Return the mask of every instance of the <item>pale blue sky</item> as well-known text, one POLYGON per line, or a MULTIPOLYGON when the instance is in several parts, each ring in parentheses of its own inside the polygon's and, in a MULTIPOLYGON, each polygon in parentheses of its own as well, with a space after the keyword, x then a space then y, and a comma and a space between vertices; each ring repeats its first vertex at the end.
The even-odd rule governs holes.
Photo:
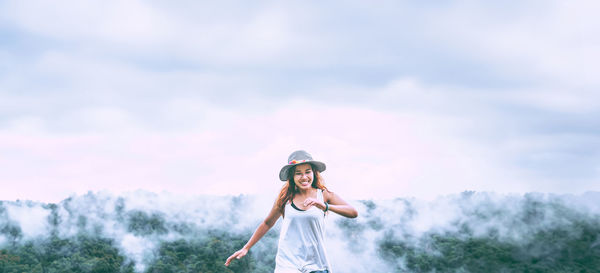
POLYGON ((304 148, 328 164, 327 185, 350 199, 405 196, 424 198, 467 190, 510 192, 532 191, 570 193, 600 189, 600 22, 595 19, 596 1, 518 1, 497 3, 466 1, 426 3, 346 1, 332 2, 227 2, 95 1, 64 1, 53 2, 37 1, 0 1, 0 183, 10 186, 0 194, 0 199, 59 200, 73 193, 100 190, 119 192, 140 189, 188 194, 274 194, 280 186, 276 174, 291 151, 304 148))

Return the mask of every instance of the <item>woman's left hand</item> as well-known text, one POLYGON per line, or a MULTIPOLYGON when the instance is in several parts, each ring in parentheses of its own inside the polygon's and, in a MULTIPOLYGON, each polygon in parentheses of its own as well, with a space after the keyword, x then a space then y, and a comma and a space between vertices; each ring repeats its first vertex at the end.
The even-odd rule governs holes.
POLYGON ((319 199, 308 197, 310 198, 306 198, 303 204, 306 208, 307 209, 308 209, 312 206, 316 206, 318 208, 322 210, 325 210, 326 206, 324 202, 317 200, 319 199))

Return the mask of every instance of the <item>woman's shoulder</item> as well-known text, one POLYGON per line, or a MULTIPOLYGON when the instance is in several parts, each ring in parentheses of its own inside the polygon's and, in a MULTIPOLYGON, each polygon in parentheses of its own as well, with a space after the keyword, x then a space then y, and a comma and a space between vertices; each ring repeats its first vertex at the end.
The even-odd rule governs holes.
POLYGON ((334 192, 327 188, 323 188, 325 189, 321 189, 323 196, 323 197, 326 202, 328 201, 335 195, 334 192))

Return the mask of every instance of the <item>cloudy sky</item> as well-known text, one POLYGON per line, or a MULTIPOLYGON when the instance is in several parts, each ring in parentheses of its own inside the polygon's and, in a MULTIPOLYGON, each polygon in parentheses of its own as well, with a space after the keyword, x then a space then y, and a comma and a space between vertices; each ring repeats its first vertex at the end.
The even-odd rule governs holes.
POLYGON ((281 185, 276 176, 291 152, 302 148, 327 164, 326 185, 346 199, 409 197, 428 198, 468 190, 521 193, 530 192, 577 193, 600 190, 600 26, 598 1, 430 1, 426 3, 399 1, 249 1, 75 1, 20 1, 0 0, 0 200, 26 199, 55 202, 74 194, 103 190, 118 193, 141 190, 187 195, 210 194, 262 194, 274 197, 281 185))

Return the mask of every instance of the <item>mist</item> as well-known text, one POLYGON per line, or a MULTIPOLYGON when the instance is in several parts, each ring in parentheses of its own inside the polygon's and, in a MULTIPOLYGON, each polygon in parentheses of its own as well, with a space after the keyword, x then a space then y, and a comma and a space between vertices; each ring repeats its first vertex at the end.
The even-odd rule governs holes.
MULTIPOLYGON (((347 219, 329 212, 326 219, 326 247, 334 272, 566 272, 591 272, 600 268, 600 192, 589 192, 579 195, 564 195, 533 193, 521 194, 505 194, 466 191, 426 201, 413 198, 400 198, 381 200, 350 200, 360 213, 357 219, 347 219)), ((57 203, 43 203, 24 200, 0 202, 0 272, 273 272, 280 221, 252 248, 249 255, 227 267, 222 266, 226 258, 245 244, 254 230, 267 214, 274 200, 252 195, 228 196, 183 196, 172 194, 138 191, 119 195, 102 192, 94 192, 69 197, 57 203)))

